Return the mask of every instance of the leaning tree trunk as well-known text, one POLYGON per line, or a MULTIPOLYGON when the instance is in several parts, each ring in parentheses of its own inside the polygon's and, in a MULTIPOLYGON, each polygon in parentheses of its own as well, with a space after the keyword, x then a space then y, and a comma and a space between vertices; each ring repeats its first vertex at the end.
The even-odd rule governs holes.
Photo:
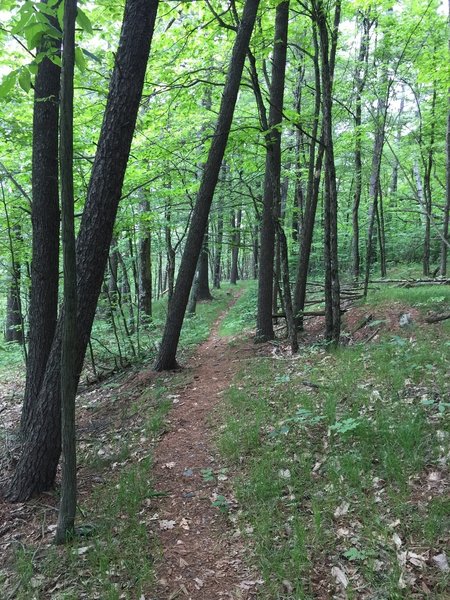
POLYGON ((162 341, 155 365, 157 371, 174 368, 177 366, 176 353, 182 325, 192 283, 206 228, 211 204, 218 178, 230 130, 244 65, 245 57, 254 25, 259 4, 259 0, 246 0, 242 17, 235 41, 229 67, 214 136, 209 151, 207 160, 203 170, 201 182, 187 237, 174 292, 170 303, 162 341))
MULTIPOLYGON (((21 431, 24 438, 28 435, 27 423, 32 423, 31 414, 38 399, 56 328, 58 301, 59 263, 59 229, 60 225, 58 179, 58 133, 60 78, 60 67, 46 56, 38 65, 35 84, 33 116, 32 169, 32 206, 31 210, 32 230, 32 249, 31 286, 29 310, 28 356, 25 389, 21 420, 21 431)), ((60 55, 60 40, 49 38, 43 41, 41 50, 54 53, 55 57, 60 55)), ((53 26, 59 28, 57 20, 51 20, 53 26)))
MULTIPOLYGON (((109 249, 141 96, 158 4, 158 0, 127 0, 121 34, 106 107, 90 181, 87 198, 77 241, 76 254, 78 274, 77 288, 78 300, 78 332, 76 348, 76 373, 78 381, 88 343, 108 256, 109 249)), ((24 501, 34 494, 47 490, 53 485, 61 449, 60 405, 61 325, 59 321, 40 394, 26 426, 28 432, 18 464, 6 495, 10 501, 24 501)))
POLYGON ((272 316, 275 241, 277 207, 280 196, 281 148, 281 132, 278 126, 282 123, 286 62, 288 25, 289 19, 289 1, 283 1, 276 7, 276 14, 274 44, 272 63, 272 76, 270 88, 270 104, 268 124, 268 128, 265 132, 266 138, 266 152, 265 171, 259 266, 257 316, 255 341, 264 342, 274 338, 274 333, 272 316))

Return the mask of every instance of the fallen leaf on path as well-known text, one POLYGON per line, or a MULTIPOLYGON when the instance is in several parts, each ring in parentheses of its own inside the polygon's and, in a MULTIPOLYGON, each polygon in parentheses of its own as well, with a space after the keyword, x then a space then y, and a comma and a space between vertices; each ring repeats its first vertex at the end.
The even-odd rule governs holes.
POLYGON ((195 588, 200 589, 204 586, 204 583, 202 579, 196 577, 195 579, 194 577, 194 581, 196 584, 195 588))
POLYGON ((413 586, 416 580, 415 576, 408 572, 403 572, 400 577, 398 582, 398 586, 402 589, 413 586))
POLYGON ((172 520, 161 520, 160 519, 159 524, 160 529, 165 530, 169 530, 173 529, 176 523, 176 521, 172 520))
POLYGON ((346 514, 347 514, 349 507, 350 506, 348 502, 344 501, 343 501, 339 507, 337 507, 334 513, 334 517, 337 518, 346 514))
POLYGON ((444 553, 440 553, 442 554, 435 555, 432 559, 433 561, 440 570, 444 572, 449 572, 450 570, 446 554, 444 553))
POLYGON ((337 583, 341 584, 344 588, 345 590, 347 587, 349 582, 347 577, 343 570, 338 567, 333 567, 331 571, 331 573, 335 578, 337 582, 337 583))

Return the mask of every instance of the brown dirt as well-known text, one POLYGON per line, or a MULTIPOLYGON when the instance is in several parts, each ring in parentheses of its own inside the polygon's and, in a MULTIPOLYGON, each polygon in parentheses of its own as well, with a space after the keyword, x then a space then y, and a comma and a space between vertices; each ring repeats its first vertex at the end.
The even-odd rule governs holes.
POLYGON ((168 418, 170 429, 155 449, 153 474, 155 488, 168 494, 158 502, 155 519, 158 524, 161 554, 157 570, 157 589, 153 599, 168 600, 178 598, 209 600, 220 598, 246 599, 255 597, 258 583, 245 565, 244 554, 245 549, 240 539, 240 532, 234 529, 227 515, 227 510, 213 505, 219 495, 232 505, 233 501, 224 470, 215 454, 213 416, 221 395, 229 386, 240 365, 242 354, 241 348, 230 347, 228 339, 217 337, 221 316, 215 324, 208 340, 200 345, 191 362, 192 382, 180 393, 168 418))

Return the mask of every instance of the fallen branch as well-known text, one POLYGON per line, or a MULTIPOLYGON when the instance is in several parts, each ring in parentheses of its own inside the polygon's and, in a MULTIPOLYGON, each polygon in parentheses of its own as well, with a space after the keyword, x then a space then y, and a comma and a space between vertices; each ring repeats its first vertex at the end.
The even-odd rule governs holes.
POLYGON ((431 324, 443 321, 449 319, 450 319, 450 313, 446 313, 446 314, 437 315, 433 315, 425 319, 425 322, 431 324))
POLYGON ((363 319, 351 332, 351 335, 353 335, 358 331, 363 328, 370 322, 373 320, 373 315, 371 314, 367 314, 363 319))
POLYGON ((377 328, 365 341, 365 343, 371 342, 370 341, 374 338, 375 338, 378 333, 379 333, 381 328, 377 328))

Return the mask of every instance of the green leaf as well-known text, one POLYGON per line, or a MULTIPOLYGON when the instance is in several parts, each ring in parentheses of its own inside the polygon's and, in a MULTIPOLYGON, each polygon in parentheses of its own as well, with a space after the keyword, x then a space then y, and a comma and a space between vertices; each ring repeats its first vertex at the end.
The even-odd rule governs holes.
POLYGON ((63 0, 58 7, 57 12, 57 19, 61 29, 63 29, 63 25, 64 11, 65 4, 64 0, 63 0))
POLYGON ((29 50, 36 48, 41 40, 47 29, 46 25, 43 23, 35 23, 26 28, 24 34, 27 42, 27 46, 29 50))
POLYGON ((1 84, 0 85, 0 98, 3 98, 7 96, 14 86, 16 79, 17 75, 17 71, 12 71, 12 72, 6 75, 3 79, 1 84))
POLYGON ((27 93, 30 91, 31 87, 31 75, 29 69, 25 67, 23 67, 20 72, 18 80, 20 87, 27 93))
POLYGON ((75 50, 75 62, 77 66, 82 72, 86 70, 87 64, 82 50, 78 45, 75 50))
POLYGON ((86 13, 79 8, 78 7, 77 18, 77 22, 83 30, 87 31, 90 34, 94 33, 93 32, 92 25, 90 20, 86 13))
POLYGON ((18 22, 14 26, 11 30, 11 33, 15 35, 18 34, 22 34, 26 26, 29 22, 30 21, 31 13, 27 12, 23 12, 23 13, 18 22))
POLYGON ((55 54, 50 54, 52 55, 48 55, 49 60, 59 67, 62 67, 62 63, 61 58, 59 55, 55 54))

